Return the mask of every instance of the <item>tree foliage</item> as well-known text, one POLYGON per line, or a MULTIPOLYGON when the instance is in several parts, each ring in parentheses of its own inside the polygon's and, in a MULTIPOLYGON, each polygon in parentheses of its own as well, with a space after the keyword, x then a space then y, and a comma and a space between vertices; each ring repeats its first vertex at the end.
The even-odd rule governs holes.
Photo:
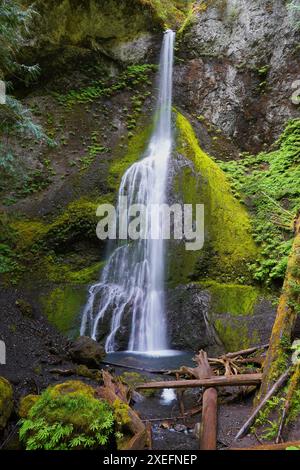
POLYGON ((29 66, 22 64, 18 59, 18 53, 20 49, 25 42, 29 24, 32 18, 37 13, 31 8, 24 8, 15 0, 0 0, 0 42, 1 46, 0 51, 0 78, 4 78, 7 76, 13 76, 20 79, 23 78, 26 82, 36 78, 40 68, 37 65, 29 66))

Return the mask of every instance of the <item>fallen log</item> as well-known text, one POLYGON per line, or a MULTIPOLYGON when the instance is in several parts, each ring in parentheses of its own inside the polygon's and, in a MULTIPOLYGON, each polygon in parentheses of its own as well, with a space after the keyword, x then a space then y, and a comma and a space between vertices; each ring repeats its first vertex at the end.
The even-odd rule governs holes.
POLYGON ((259 346, 253 347, 246 349, 234 352, 230 352, 225 354, 226 357, 229 358, 234 358, 240 356, 246 356, 251 354, 257 351, 262 350, 268 349, 269 345, 269 343, 259 346))
POLYGON ((288 447, 299 447, 300 449, 300 441, 288 441, 290 442, 286 442, 275 444, 264 444, 251 447, 233 448, 224 449, 227 451, 258 451, 263 450, 261 451, 270 450, 277 451, 284 450, 288 447))
POLYGON ((229 386, 258 385, 261 383, 262 375, 260 372, 255 374, 245 374, 226 376, 215 376, 211 378, 205 379, 185 380, 169 381, 153 382, 137 384, 135 388, 138 390, 147 389, 181 388, 215 387, 222 386, 224 387, 229 386))
MULTIPOLYGON (((145 425, 137 413, 128 405, 128 415, 129 421, 126 426, 132 434, 132 436, 123 442, 119 450, 141 450, 147 447, 149 443, 149 436, 145 425)), ((102 373, 104 385, 96 389, 96 393, 99 398, 107 400, 112 406, 118 399, 128 404, 130 400, 129 388, 116 378, 113 381, 113 377, 108 372, 103 370, 102 373)))
POLYGON ((236 440, 240 439, 247 434, 251 426, 254 422, 258 414, 265 405, 268 400, 285 384, 288 379, 292 369, 288 369, 285 373, 281 375, 281 376, 269 391, 255 409, 249 418, 240 430, 236 436, 235 439, 236 440))
POLYGON ((258 357, 254 357, 244 358, 237 359, 238 364, 255 364, 260 366, 261 368, 265 360, 265 357, 259 356, 258 357))
POLYGON ((118 363, 111 362, 105 361, 101 361, 101 364, 107 365, 109 366, 127 369, 137 370, 138 371, 156 374, 170 374, 170 372, 173 376, 173 371, 170 371, 166 369, 151 369, 140 367, 118 363))

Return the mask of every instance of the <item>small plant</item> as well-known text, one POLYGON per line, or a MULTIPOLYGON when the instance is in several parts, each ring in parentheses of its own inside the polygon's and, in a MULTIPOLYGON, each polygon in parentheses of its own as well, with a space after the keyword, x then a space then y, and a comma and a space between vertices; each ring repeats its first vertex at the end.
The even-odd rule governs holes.
POLYGON ((57 450, 90 449, 106 446, 113 437, 114 429, 114 418, 113 411, 106 401, 95 399, 93 388, 78 381, 69 381, 47 389, 42 394, 29 410, 27 419, 21 419, 21 425, 19 433, 21 441, 25 444, 26 450, 57 450))
POLYGON ((292 220, 300 204, 300 191, 298 182, 300 178, 300 120, 296 119, 289 122, 284 132, 269 152, 263 152, 257 155, 242 154, 240 161, 218 162, 220 166, 227 174, 231 183, 233 193, 236 197, 245 201, 251 201, 253 216, 253 233, 255 241, 259 245, 261 254, 256 263, 249 266, 255 281, 271 285, 282 281, 285 275, 288 257, 291 249, 293 239, 292 220))
POLYGON ((97 131, 93 131, 91 137, 91 143, 88 147, 88 153, 79 160, 80 165, 80 169, 83 170, 87 169, 93 162, 98 155, 102 153, 106 153, 110 152, 108 148, 101 145, 98 141, 98 133, 97 131))
MULTIPOLYGON (((118 77, 114 82, 105 82, 101 80, 94 81, 90 86, 77 90, 70 90, 67 94, 63 95, 58 93, 53 93, 53 94, 60 104, 69 109, 70 109, 76 104, 83 104, 90 103, 99 98, 104 96, 108 97, 113 95, 118 92, 127 88, 129 89, 133 87, 135 88, 138 86, 145 87, 152 83, 149 79, 151 73, 157 68, 156 65, 148 64, 142 65, 131 65, 122 73, 118 77)), ((106 111, 104 110, 103 114, 105 115, 106 111)))

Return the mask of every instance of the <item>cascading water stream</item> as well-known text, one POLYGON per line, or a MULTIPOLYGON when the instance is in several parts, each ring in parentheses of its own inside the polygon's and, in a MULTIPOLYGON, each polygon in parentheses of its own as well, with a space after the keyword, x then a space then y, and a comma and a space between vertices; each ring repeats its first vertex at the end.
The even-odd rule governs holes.
POLYGON ((159 86, 159 91, 154 130, 144 157, 129 168, 124 175, 120 185, 118 197, 118 210, 120 210, 122 198, 127 195, 128 205, 135 204, 142 204, 147 207, 145 216, 146 238, 121 244, 113 251, 103 271, 100 281, 89 289, 89 297, 83 313, 81 327, 81 335, 89 333, 92 338, 97 339, 98 334, 102 321, 106 315, 111 315, 111 328, 106 340, 105 347, 107 352, 115 352, 116 344, 116 336, 124 318, 129 313, 131 317, 131 326, 128 350, 142 352, 161 351, 167 349, 167 340, 164 290, 165 248, 162 233, 162 221, 159 215, 153 217, 151 210, 152 204, 163 204, 166 200, 166 185, 169 159, 172 148, 171 118, 173 55, 175 33, 169 29, 164 35, 160 61, 159 86), (156 234, 155 239, 150 236, 156 234))

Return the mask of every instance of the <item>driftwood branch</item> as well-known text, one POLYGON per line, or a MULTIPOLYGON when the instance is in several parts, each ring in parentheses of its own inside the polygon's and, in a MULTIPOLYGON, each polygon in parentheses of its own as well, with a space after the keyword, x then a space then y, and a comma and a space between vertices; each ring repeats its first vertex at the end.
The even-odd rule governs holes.
POLYGON ((251 426, 254 422, 258 414, 264 406, 269 399, 285 384, 288 379, 292 369, 288 369, 277 381, 265 396, 263 399, 255 409, 249 418, 238 433, 235 438, 235 440, 241 439, 242 437, 246 435, 251 426))
POLYGON ((194 380, 184 380, 172 381, 152 382, 140 384, 135 387, 137 390, 148 389, 180 388, 214 387, 223 386, 223 387, 228 386, 256 385, 258 385, 261 383, 262 373, 257 373, 255 374, 244 374, 228 376, 216 376, 208 379, 194 380))
POLYGON ((235 352, 230 352, 225 355, 228 358, 234 358, 240 356, 246 356, 252 354, 257 351, 266 349, 269 347, 269 343, 266 344, 246 349, 235 352))
MULTIPOLYGON (((149 437, 147 429, 139 416, 132 408, 128 407, 128 414, 129 420, 127 427, 130 431, 132 435, 124 444, 120 450, 140 450, 149 446, 149 437)), ((128 387, 122 383, 119 379, 112 377, 108 372, 103 370, 102 373, 104 385, 97 388, 97 397, 107 400, 111 404, 115 403, 116 400, 120 400, 127 404, 129 404, 130 396, 128 387)))
POLYGON ((137 370, 138 371, 156 374, 172 374, 173 376, 173 371, 170 371, 166 369, 150 369, 141 367, 133 366, 125 364, 117 363, 105 361, 101 361, 101 364, 107 365, 109 366, 127 369, 137 370))
POLYGON ((231 448, 225 450, 227 451, 261 451, 270 450, 277 451, 284 450, 288 447, 299 447, 300 449, 300 441, 290 441, 288 442, 276 444, 264 444, 251 447, 235 448, 231 448))

